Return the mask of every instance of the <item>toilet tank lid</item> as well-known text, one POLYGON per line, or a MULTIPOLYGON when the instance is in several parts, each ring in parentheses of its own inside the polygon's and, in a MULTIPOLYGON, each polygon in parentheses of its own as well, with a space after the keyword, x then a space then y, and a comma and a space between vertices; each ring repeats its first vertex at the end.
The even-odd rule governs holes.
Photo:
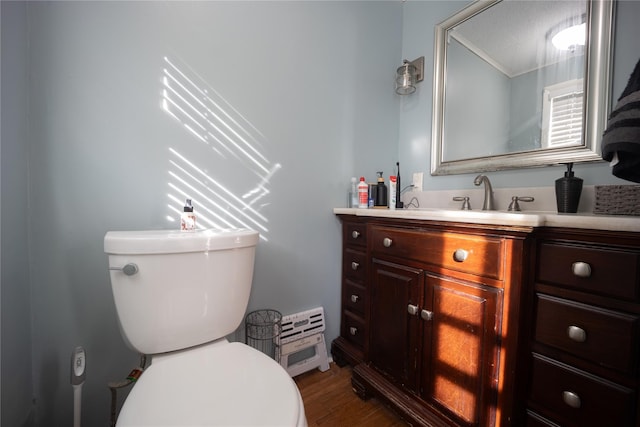
POLYGON ((191 232, 184 232, 177 230, 115 231, 108 231, 104 238, 104 251, 108 254, 142 254, 181 253, 220 250, 257 246, 259 232, 248 229, 204 229, 191 232))

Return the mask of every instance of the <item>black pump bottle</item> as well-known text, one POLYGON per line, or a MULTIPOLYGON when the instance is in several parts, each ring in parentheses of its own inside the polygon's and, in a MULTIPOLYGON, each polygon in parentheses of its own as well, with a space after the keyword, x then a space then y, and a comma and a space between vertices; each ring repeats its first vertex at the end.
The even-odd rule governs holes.
POLYGON ((583 183, 582 179, 574 176, 574 172, 572 171, 573 163, 566 163, 567 170, 564 174, 564 177, 560 178, 555 181, 555 188, 557 204, 557 211, 560 213, 576 213, 577 211, 582 189, 583 183))
POLYGON ((374 207, 387 207, 388 203, 388 190, 387 186, 384 181, 383 172, 377 172, 378 177, 377 180, 376 193, 374 203, 374 207))

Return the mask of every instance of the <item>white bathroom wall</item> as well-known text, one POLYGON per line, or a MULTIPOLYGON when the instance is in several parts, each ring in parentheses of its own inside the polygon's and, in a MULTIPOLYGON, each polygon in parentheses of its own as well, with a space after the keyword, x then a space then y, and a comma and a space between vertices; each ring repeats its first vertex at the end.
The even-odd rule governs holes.
POLYGON ((173 228, 183 197, 191 194, 202 223, 258 227, 263 237, 258 248, 250 309, 273 308, 287 314, 323 305, 327 312, 327 342, 336 337, 339 330, 340 278, 340 226, 331 208, 345 205, 350 176, 362 174, 373 179, 376 169, 390 173, 397 152, 398 102, 393 90, 393 75, 401 56, 401 2, 388 2, 34 2, 28 4, 30 56, 31 267, 34 391, 37 409, 37 425, 70 425, 72 403, 68 369, 71 350, 78 344, 86 347, 88 372, 83 399, 83 425, 106 425, 109 415, 108 381, 120 380, 137 364, 137 356, 125 346, 119 334, 102 244, 107 230, 173 228))
MULTIPOLYGON (((424 190, 454 189, 474 189, 473 180, 476 174, 466 174, 447 176, 429 176, 431 157, 430 149, 431 137, 433 64, 434 50, 434 26, 471 3, 461 0, 431 2, 408 0, 403 5, 403 57, 411 59, 424 55, 426 59, 425 81, 419 85, 415 94, 402 100, 400 118, 399 157, 404 172, 403 183, 410 184, 412 172, 424 172, 424 185, 424 190)), ((637 41, 640 37, 640 28, 637 24, 640 14, 640 1, 618 1, 614 34, 615 38, 612 99, 614 103, 622 92, 634 67, 640 56, 637 47, 637 41)), ((553 186, 555 180, 563 175, 564 167, 550 167, 494 172, 488 174, 495 188, 537 187, 553 186)), ((584 179, 584 185, 617 184, 631 184, 612 175, 608 164, 602 162, 589 164, 578 164, 574 166, 575 175, 584 179)))

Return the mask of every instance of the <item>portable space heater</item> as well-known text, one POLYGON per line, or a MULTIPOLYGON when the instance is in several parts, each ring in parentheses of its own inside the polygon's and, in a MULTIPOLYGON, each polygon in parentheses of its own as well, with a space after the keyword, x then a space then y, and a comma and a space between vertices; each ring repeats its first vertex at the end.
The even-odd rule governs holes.
POLYGON ((319 307, 306 311, 297 313, 283 317, 281 322, 282 328, 280 339, 280 363, 292 377, 316 368, 323 372, 329 369, 329 365, 324 337, 325 323, 323 308, 319 307), (314 348, 314 354, 304 359, 290 363, 290 358, 295 359, 295 356, 312 347, 314 348))

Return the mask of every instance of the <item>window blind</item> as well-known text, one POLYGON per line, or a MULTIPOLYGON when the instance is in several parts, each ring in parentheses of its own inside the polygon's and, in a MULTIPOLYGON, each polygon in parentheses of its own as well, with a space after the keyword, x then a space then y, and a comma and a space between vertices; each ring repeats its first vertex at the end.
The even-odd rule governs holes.
POLYGON ((543 108, 542 145, 545 148, 553 148, 567 146, 582 145, 584 91, 581 78, 546 87, 544 91, 543 108))

